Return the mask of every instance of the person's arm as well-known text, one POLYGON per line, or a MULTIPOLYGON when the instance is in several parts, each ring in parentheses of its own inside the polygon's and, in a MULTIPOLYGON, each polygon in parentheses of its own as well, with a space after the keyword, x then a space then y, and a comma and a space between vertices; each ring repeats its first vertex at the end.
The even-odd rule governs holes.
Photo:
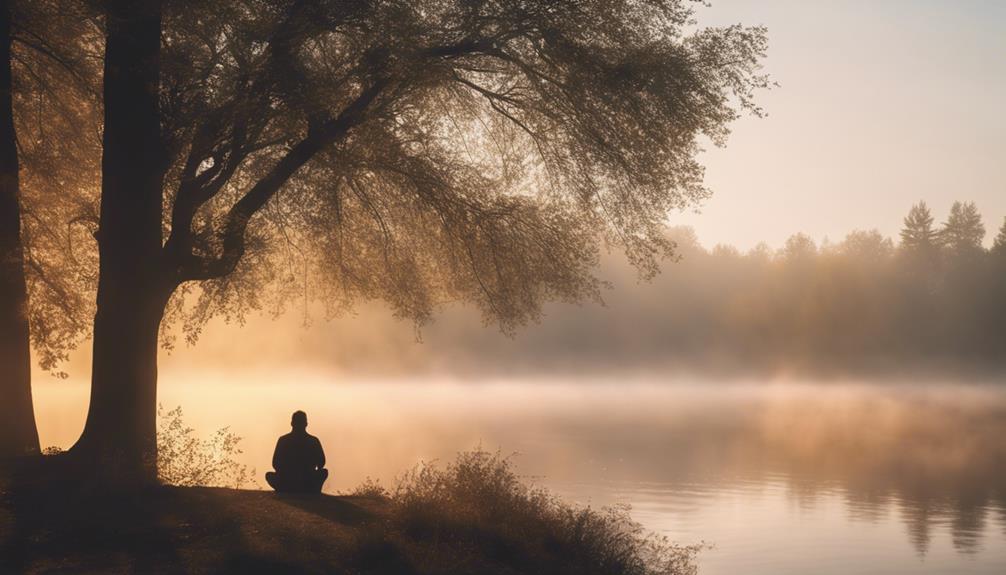
POLYGON ((282 442, 282 438, 278 439, 275 447, 273 456, 272 461, 272 465, 274 470, 279 471, 282 464, 281 447, 282 442))
POLYGON ((317 452, 317 462, 318 460, 317 468, 319 469, 324 468, 326 461, 325 455, 321 444, 320 440, 316 438, 317 452))

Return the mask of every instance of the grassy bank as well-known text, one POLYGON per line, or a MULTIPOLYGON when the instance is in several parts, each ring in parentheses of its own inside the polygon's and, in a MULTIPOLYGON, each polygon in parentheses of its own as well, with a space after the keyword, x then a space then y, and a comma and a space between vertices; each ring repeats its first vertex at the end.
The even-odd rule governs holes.
POLYGON ((684 575, 694 573, 692 548, 676 547, 646 533, 621 510, 598 510, 572 506, 521 481, 505 458, 478 450, 463 454, 447 467, 417 467, 388 491, 371 483, 346 496, 278 496, 270 492, 200 487, 164 487, 128 494, 46 488, 7 490, 0 498, 0 573, 280 573, 527 574, 684 575))

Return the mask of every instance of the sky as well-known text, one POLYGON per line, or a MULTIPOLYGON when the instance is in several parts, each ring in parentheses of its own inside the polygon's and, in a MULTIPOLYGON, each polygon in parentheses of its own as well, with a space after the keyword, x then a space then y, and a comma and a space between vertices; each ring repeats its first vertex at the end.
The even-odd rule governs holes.
POLYGON ((876 229, 894 238, 911 204, 925 199, 938 222, 943 222, 953 200, 974 201, 985 218, 989 244, 1006 213, 1006 1, 995 0, 712 0, 712 7, 696 9, 699 25, 747 24, 767 26, 770 44, 765 70, 780 85, 758 98, 769 117, 738 120, 726 149, 709 149, 701 158, 707 168, 706 181, 715 194, 695 213, 671 214, 671 224, 693 226, 705 246, 726 243, 748 250, 762 240, 777 248, 793 233, 805 232, 819 242, 826 237, 835 242, 854 229, 876 229))

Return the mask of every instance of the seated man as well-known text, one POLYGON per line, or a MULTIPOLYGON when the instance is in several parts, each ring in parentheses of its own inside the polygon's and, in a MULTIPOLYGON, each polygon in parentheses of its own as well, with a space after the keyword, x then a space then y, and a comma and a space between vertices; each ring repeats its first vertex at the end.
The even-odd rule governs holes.
POLYGON ((306 412, 297 411, 292 414, 291 423, 292 429, 291 433, 281 436, 278 441, 274 452, 273 461, 274 472, 266 472, 266 482, 278 492, 295 493, 319 493, 323 484, 328 476, 328 471, 324 469, 325 457, 321 444, 317 437, 311 435, 306 432, 307 422, 306 412))

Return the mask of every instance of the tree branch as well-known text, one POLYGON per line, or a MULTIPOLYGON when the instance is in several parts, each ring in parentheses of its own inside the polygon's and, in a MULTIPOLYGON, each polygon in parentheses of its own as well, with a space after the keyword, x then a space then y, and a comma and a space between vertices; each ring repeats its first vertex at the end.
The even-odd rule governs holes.
POLYGON ((321 151, 346 136, 352 128, 360 124, 365 118, 365 113, 387 84, 387 80, 379 79, 365 90, 336 117, 320 124, 281 158, 272 169, 235 203, 227 214, 221 236, 222 252, 217 258, 191 258, 190 264, 179 270, 179 281, 203 280, 219 278, 233 272, 246 249, 245 234, 249 220, 264 206, 299 169, 321 151))
MULTIPOLYGON (((214 150, 216 145, 226 143, 226 139, 212 143, 213 137, 212 132, 219 123, 207 120, 193 138, 190 151, 181 175, 179 186, 172 209, 171 232, 164 248, 170 265, 176 268, 184 266, 185 260, 191 256, 192 224, 195 215, 200 207, 215 196, 231 178, 248 153, 244 147, 246 122, 240 118, 235 120, 229 138, 229 150, 214 150), (207 159, 213 159, 213 165, 199 173, 198 168, 207 159)), ((217 118, 226 114, 218 109, 217 118)))
POLYGON ((92 96, 99 97, 100 93, 95 87, 81 72, 80 64, 61 55, 44 41, 39 35, 23 27, 14 25, 18 31, 23 32, 26 36, 13 35, 12 41, 32 50, 55 63, 65 71, 92 96))

